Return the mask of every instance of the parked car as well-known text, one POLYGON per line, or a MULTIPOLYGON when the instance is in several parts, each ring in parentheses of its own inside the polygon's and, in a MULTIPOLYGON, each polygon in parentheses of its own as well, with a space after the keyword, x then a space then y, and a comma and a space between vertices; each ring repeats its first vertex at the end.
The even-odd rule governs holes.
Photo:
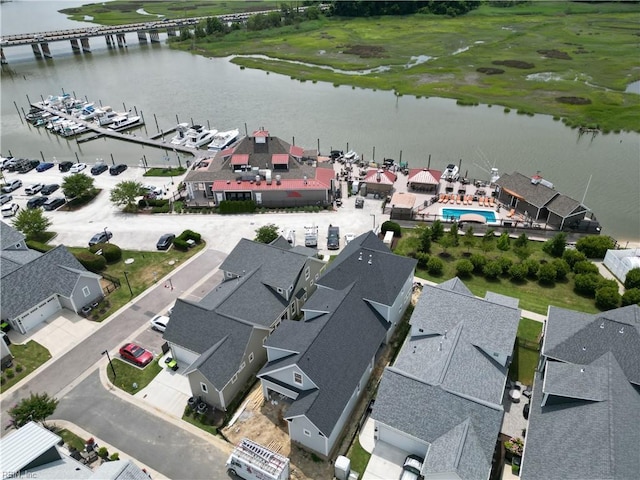
POLYGON ((28 200, 27 204, 27 208, 32 209, 34 209, 42 206, 48 201, 48 197, 44 196, 37 196, 28 200))
POLYGON ((173 234, 168 233, 161 236, 156 245, 157 249, 160 250, 168 250, 172 243, 175 238, 175 235, 173 234))
POLYGON ((36 169, 38 172, 42 172, 47 170, 51 168, 53 168, 54 164, 50 162, 42 162, 37 165, 36 169))
POLYGON ((99 175, 105 171, 108 170, 108 166, 106 164, 102 163, 98 163, 91 167, 91 174, 95 175, 99 175))
POLYGON ((153 359, 153 354, 140 346, 134 343, 128 343, 120 348, 119 352, 122 357, 126 360, 131 362, 139 366, 144 366, 150 363, 153 359))
POLYGON ((327 249, 332 250, 336 250, 340 248, 340 242, 339 227, 331 225, 328 228, 327 245, 327 249))
POLYGON ((109 173, 112 175, 118 175, 123 172, 128 168, 126 164, 116 164, 118 165, 114 165, 109 168, 109 173))
POLYGON ((105 243, 109 241, 112 237, 113 236, 112 232, 104 230, 98 233, 97 233, 90 239, 89 243, 89 247, 90 247, 99 243, 105 243))
POLYGON ((144 185, 140 188, 144 193, 145 198, 155 198, 163 194, 163 192, 162 188, 151 185, 144 185))
POLYGON ((8 170, 10 171, 15 170, 15 167, 18 161, 19 160, 13 157, 8 157, 7 159, 6 157, 2 163, 2 170, 8 170))
POLYGON ((168 316, 158 315, 154 316, 150 321, 151 328, 160 332, 164 332, 170 319, 168 316))
POLYGON ((408 455, 405 459, 402 472, 399 480, 416 480, 421 479, 421 471, 424 461, 424 459, 416 455, 408 455))
POLYGON ((65 198, 61 197, 54 197, 56 198, 51 198, 44 203, 43 206, 44 210, 51 211, 55 210, 65 204, 66 202, 65 198))
POLYGON ((0 196, 0 205, 4 205, 4 204, 9 202, 13 199, 12 195, 7 194, 3 194, 1 195, 0 196))
POLYGON ((26 173, 32 170, 38 166, 40 162, 38 161, 40 160, 34 160, 24 159, 19 165, 17 169, 18 172, 22 174, 26 173))
POLYGON ((39 192, 41 191, 44 186, 42 183, 36 183, 25 188, 25 193, 28 195, 34 195, 39 192))
POLYGON ((22 181, 18 179, 17 180, 13 180, 8 182, 2 187, 2 191, 6 193, 10 193, 16 190, 21 187, 22 187, 22 181))
POLYGON ((19 208, 19 205, 13 202, 12 202, 2 206, 1 211, 3 217, 10 217, 15 215, 19 208))
POLYGON ((364 206, 364 198, 362 197, 356 197, 355 202, 355 208, 363 208, 364 206))
POLYGON ((85 169, 86 169, 87 165, 86 163, 74 163, 69 170, 70 173, 78 173, 85 169))
POLYGON ((59 164, 59 170, 62 172, 68 172, 74 164, 73 162, 69 161, 64 161, 59 164))
POLYGON ((0 157, 0 169, 4 170, 8 167, 9 163, 14 161, 14 158, 12 157, 0 157))
POLYGON ((40 193, 43 195, 48 195, 54 192, 59 188, 59 184, 48 184, 43 187, 40 193))

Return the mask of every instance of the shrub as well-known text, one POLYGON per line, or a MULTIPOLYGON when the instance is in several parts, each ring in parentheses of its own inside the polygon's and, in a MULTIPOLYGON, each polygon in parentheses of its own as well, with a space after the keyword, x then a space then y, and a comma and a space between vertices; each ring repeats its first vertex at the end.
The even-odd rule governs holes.
POLYGON ((23 369, 23 368, 21 364, 17 364, 19 365, 16 365, 15 369, 16 373, 21 373, 23 369))
POLYGON ((474 265, 470 260, 466 259, 462 259, 457 262, 455 266, 457 277, 465 278, 470 277, 474 269, 474 265))
POLYGON ((599 273, 598 267, 593 263, 587 260, 582 261, 575 262, 573 269, 574 273, 578 274, 599 273))
POLYGON ((625 280, 624 285, 625 289, 640 289, 640 268, 636 267, 628 271, 625 280))
POLYGON ((508 251, 510 248, 510 238, 508 232, 503 232, 505 233, 502 233, 497 242, 497 248, 502 251, 508 251))
POLYGON ((432 240, 437 242, 444 234, 444 228, 441 221, 439 220, 435 220, 432 225, 431 228, 431 238, 432 240))
POLYGON ((581 237, 576 244, 576 249, 584 254, 588 258, 595 258, 600 259, 604 258, 607 250, 615 248, 615 242, 611 237, 596 235, 594 236, 581 237))
POLYGON ((171 209, 171 208, 170 204, 166 203, 168 204, 161 206, 156 206, 151 208, 151 212, 152 214, 161 213, 169 213, 171 209))
POLYGON ((498 277, 502 272, 502 268, 498 260, 493 260, 486 263, 483 268, 482 271, 486 279, 494 279, 498 277))
POLYGON ((527 259, 522 263, 527 269, 527 277, 530 278, 534 278, 537 276, 539 268, 540 268, 540 263, 538 262, 534 259, 527 259))
POLYGON ((566 246, 566 233, 560 232, 555 235, 550 239, 545 242, 542 248, 544 252, 553 257, 561 258, 565 250, 566 246))
POLYGON ((640 304, 640 288, 632 288, 634 289, 629 289, 625 291, 626 292, 622 295, 621 302, 622 306, 626 306, 636 304, 640 304))
POLYGON ((423 252, 417 252, 415 256, 418 262, 418 267, 422 269, 427 269, 428 262, 430 258, 430 254, 423 252))
POLYGON ((427 268, 428 272, 432 275, 440 275, 444 269, 444 265, 443 261, 436 257, 432 257, 428 260, 427 264, 427 268))
POLYGON ((567 262, 567 263, 571 268, 573 270, 575 264, 581 261, 587 260, 586 256, 581 252, 577 250, 573 249, 566 249, 562 256, 562 259, 567 262))
POLYGON ((5 375, 6 373, 7 378, 12 379, 15 375, 13 369, 9 368, 5 370, 5 375))
POLYGON ((393 231, 394 233, 394 237, 401 237, 401 228, 399 224, 395 222, 391 221, 384 221, 381 227, 381 233, 385 233, 388 231, 393 231))
POLYGON ((112 461, 118 461, 119 459, 119 453, 117 452, 115 452, 108 458, 112 461))
POLYGON ((571 270, 568 263, 562 259, 556 258, 550 263, 555 267, 556 271, 556 276, 555 281, 561 281, 565 280, 568 274, 571 270))
POLYGON ((94 254, 89 251, 82 251, 84 252, 75 253, 74 255, 79 262, 88 270, 95 273, 98 273, 103 270, 106 266, 106 260, 103 256, 94 254))
POLYGON ((487 260, 485 256, 480 254, 472 254, 470 258, 469 259, 473 265, 474 267, 474 272, 477 273, 482 273, 483 267, 487 264, 487 260))
POLYGON ((513 262, 510 258, 506 257, 499 257, 497 260, 502 270, 501 274, 503 274, 507 273, 513 264, 513 262))
POLYGON ((584 274, 576 274, 574 280, 575 285, 574 290, 578 293, 591 297, 595 297, 595 291, 599 286, 601 278, 600 274, 589 273, 584 274))
POLYGON ((524 264, 520 263, 519 264, 515 264, 510 267, 509 272, 510 277, 514 281, 520 282, 524 280, 527 276, 528 270, 524 264))
POLYGON ((107 263, 114 263, 120 261, 122 257, 122 252, 120 247, 114 244, 108 243, 100 243, 89 247, 89 252, 95 253, 102 250, 101 256, 103 256, 107 263))
POLYGON ((109 455, 108 450, 107 448, 103 446, 104 447, 100 447, 97 452, 98 456, 104 459, 106 459, 109 455))
POLYGON ((232 201, 225 200, 220 202, 219 209, 219 214, 227 214, 250 213, 254 213, 256 209, 256 202, 252 200, 232 201))
POLYGON ((174 248, 181 251, 185 251, 188 250, 189 246, 186 241, 178 237, 177 236, 174 240, 173 244, 174 248))
POLYGON ((555 282, 557 274, 556 268, 553 263, 547 263, 541 265, 538 271, 538 278, 540 283, 545 284, 552 284, 555 282))
POLYGON ((616 308, 619 306, 621 300, 621 296, 618 291, 617 287, 606 286, 597 289, 595 293, 595 303, 597 307, 603 310, 608 310, 616 308))
POLYGON ((179 236, 179 238, 186 240, 192 240, 198 243, 201 241, 201 234, 198 233, 188 229, 182 232, 179 236))

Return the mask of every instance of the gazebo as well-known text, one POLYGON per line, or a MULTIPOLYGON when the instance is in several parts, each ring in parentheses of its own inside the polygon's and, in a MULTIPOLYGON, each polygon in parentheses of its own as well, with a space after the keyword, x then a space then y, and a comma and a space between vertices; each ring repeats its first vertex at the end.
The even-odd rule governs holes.
POLYGON ((409 172, 407 184, 410 190, 419 191, 423 193, 428 193, 437 194, 439 190, 440 179, 442 174, 441 171, 423 168, 421 169, 410 169, 409 172))

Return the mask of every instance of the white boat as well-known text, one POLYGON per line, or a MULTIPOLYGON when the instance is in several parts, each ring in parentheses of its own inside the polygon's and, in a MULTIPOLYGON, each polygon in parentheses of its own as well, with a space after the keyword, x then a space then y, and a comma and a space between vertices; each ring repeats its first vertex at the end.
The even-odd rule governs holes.
POLYGON ((346 162, 351 163, 358 162, 360 159, 359 155, 353 150, 351 150, 346 153, 345 153, 343 157, 346 162))
POLYGON ((144 123, 141 116, 122 116, 114 118, 112 125, 107 128, 116 131, 120 131, 136 127, 144 123))
POLYGON ((195 125, 189 129, 186 134, 187 138, 184 146, 191 148, 198 148, 210 142, 217 132, 215 129, 211 130, 206 130, 203 126, 195 125))
POLYGON ((87 105, 82 111, 78 118, 81 120, 86 120, 84 121, 90 120, 98 116, 102 113, 102 109, 96 108, 92 105, 87 105))
POLYGON ((448 181, 457 181, 459 177, 459 167, 454 164, 449 164, 442 174, 442 178, 443 178, 448 181))
POLYGON ((186 134, 189 129, 189 123, 179 123, 176 128, 176 133, 171 139, 170 143, 173 145, 182 145, 186 142, 187 138, 186 134))
POLYGON ((208 147, 208 151, 219 151, 224 149, 233 143, 238 138, 239 134, 239 129, 235 129, 227 131, 219 132, 214 135, 212 140, 208 147))
POLYGON ((128 117, 128 112, 105 111, 104 113, 97 118, 97 122, 99 126, 107 126, 112 124, 116 118, 124 117, 128 117))

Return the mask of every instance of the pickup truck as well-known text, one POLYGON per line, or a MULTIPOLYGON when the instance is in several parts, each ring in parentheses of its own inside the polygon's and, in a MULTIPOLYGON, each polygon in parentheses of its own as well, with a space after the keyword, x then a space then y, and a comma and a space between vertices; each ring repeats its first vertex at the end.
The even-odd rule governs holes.
POLYGON ((340 245, 340 240, 339 227, 330 225, 328 228, 327 245, 327 249, 331 250, 335 250, 339 249, 340 245))

